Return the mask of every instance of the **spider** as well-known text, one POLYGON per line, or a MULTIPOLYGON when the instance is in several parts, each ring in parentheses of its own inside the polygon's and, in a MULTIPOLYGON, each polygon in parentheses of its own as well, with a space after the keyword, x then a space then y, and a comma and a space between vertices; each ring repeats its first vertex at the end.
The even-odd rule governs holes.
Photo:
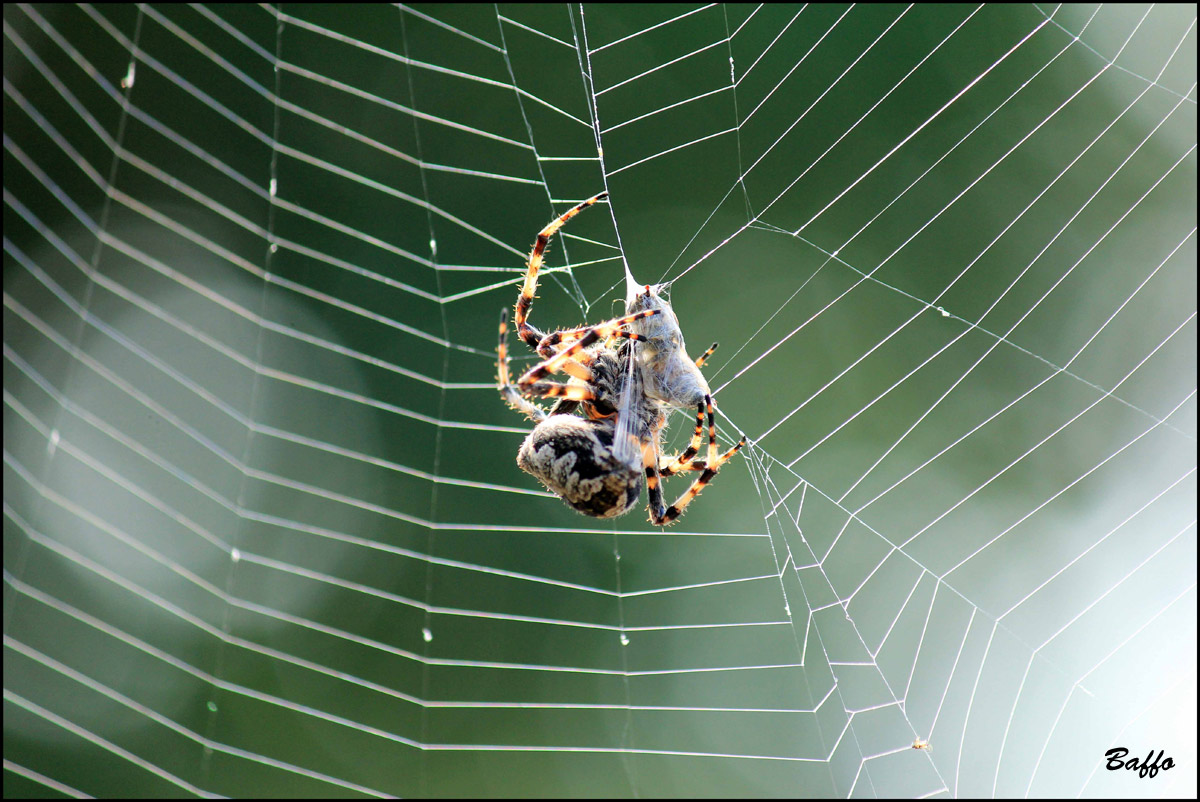
POLYGON ((914 739, 911 749, 931 751, 932 749, 927 740, 923 740, 918 737, 914 739))
POLYGON ((666 299, 651 285, 630 288, 625 315, 599 324, 544 333, 527 322, 543 257, 550 238, 576 214, 608 196, 604 192, 573 207, 541 230, 529 256, 526 275, 514 309, 517 335, 543 359, 513 383, 509 374, 507 348, 508 310, 501 310, 498 352, 498 386, 508 405, 537 424, 518 450, 518 466, 538 479, 574 509, 592 517, 611 518, 628 513, 639 501, 643 484, 648 487, 650 521, 659 526, 671 524, 746 441, 745 437, 723 454, 718 453, 711 391, 699 369, 718 346, 716 342, 695 361, 687 356, 677 318, 666 299), (664 458, 660 452, 661 435, 670 409, 693 407, 697 410, 695 428, 688 447, 677 456, 664 458), (700 474, 672 505, 665 506, 659 479, 688 471, 700 474), (709 423, 707 459, 696 459, 701 449, 705 414, 709 423), (529 399, 558 398, 548 412, 529 399), (558 371, 568 375, 566 384, 543 380, 558 371))

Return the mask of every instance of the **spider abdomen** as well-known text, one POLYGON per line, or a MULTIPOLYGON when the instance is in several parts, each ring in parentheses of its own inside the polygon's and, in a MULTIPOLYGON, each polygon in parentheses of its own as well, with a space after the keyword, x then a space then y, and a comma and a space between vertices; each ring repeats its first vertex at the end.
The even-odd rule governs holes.
POLYGON ((607 420, 597 421, 587 420, 574 415, 552 415, 538 425, 522 444, 517 457, 518 466, 535 477, 576 511, 593 517, 610 518, 625 514, 638 504, 644 482, 643 468, 636 461, 632 464, 619 458, 613 451, 613 424, 607 420))

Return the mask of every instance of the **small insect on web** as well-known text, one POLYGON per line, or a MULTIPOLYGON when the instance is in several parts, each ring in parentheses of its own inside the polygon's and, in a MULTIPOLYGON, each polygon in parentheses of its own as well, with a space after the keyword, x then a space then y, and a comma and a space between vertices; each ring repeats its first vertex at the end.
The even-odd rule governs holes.
POLYGON ((624 316, 598 324, 544 333, 527 322, 544 253, 550 238, 574 215, 608 196, 602 193, 575 206, 542 229, 529 256, 526 275, 514 310, 518 336, 543 359, 513 383, 509 374, 507 348, 508 309, 501 311, 498 352, 498 384, 505 402, 538 424, 519 448, 517 463, 575 510, 594 517, 611 518, 626 514, 638 503, 644 483, 648 488, 650 519, 655 525, 672 524, 746 441, 745 437, 723 454, 718 454, 712 393, 699 369, 717 346, 716 342, 695 361, 687 356, 679 323, 668 301, 651 285, 630 288, 624 316), (689 446, 675 457, 662 457, 660 443, 670 409, 694 407, 697 411, 695 428, 689 446), (659 479, 688 471, 701 474, 671 506, 665 506, 659 479), (706 413, 708 421, 708 451, 705 459, 696 459, 700 451, 706 413), (530 400, 540 398, 557 398, 548 412, 530 400), (543 380, 558 371, 569 376, 566 384, 543 380))

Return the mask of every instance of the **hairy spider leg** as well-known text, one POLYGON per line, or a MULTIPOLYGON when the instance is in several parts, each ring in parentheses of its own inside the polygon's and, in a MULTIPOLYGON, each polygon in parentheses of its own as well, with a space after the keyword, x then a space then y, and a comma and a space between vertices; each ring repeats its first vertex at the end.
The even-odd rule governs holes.
MULTIPOLYGON (((597 400, 594 392, 586 386, 537 381, 545 376, 560 371, 587 383, 594 381, 594 373, 579 359, 585 359, 587 347, 603 338, 627 336, 631 339, 641 339, 640 335, 636 335, 623 331, 621 327, 638 320, 660 314, 662 310, 645 310, 602 323, 567 331, 580 336, 572 344, 531 368, 514 384, 509 373, 506 336, 508 317, 508 309, 502 309, 499 331, 498 358, 498 380, 500 392, 510 407, 539 423, 547 417, 547 413, 527 398, 560 398, 550 414, 570 412, 579 402, 597 400)), ((556 337, 561 331, 543 337, 542 342, 557 343, 556 337)))
POLYGON ((572 208, 550 223, 538 234, 527 263, 527 270, 523 285, 515 308, 515 322, 519 337, 534 350, 545 335, 527 322, 529 311, 536 293, 538 272, 541 266, 545 250, 551 237, 569 220, 584 209, 608 197, 608 192, 602 192, 572 208))
POLYGON ((579 339, 556 354, 529 369, 517 382, 518 388, 523 387, 526 383, 533 382, 549 374, 563 369, 563 365, 585 349, 600 340, 610 337, 619 336, 622 326, 632 321, 660 314, 661 310, 646 310, 614 320, 588 327, 579 339))
POLYGON ((659 314, 660 310, 647 310, 615 320, 589 327, 584 336, 552 357, 532 367, 513 385, 508 371, 506 338, 507 324, 507 308, 501 312, 499 353, 499 388, 509 405, 538 422, 545 419, 545 412, 521 397, 560 398, 575 402, 596 400, 596 394, 585 385, 567 384, 539 381, 543 377, 555 372, 562 371, 587 383, 595 377, 585 365, 573 358, 601 338, 619 335, 618 326, 630 321, 659 314))
POLYGON ((506 338, 508 319, 508 308, 502 308, 499 328, 498 361, 498 383, 501 394, 508 405, 513 409, 524 414, 536 423, 542 422, 547 416, 546 412, 522 396, 512 382, 508 366, 508 359, 506 338))
MULTIPOLYGON (((674 475, 684 471, 693 470, 703 470, 708 467, 708 461, 692 459, 699 452, 702 436, 705 407, 705 403, 697 405, 697 420, 690 443, 684 451, 674 458, 662 458, 659 462, 659 472, 664 477, 674 475)), ((746 444, 747 440, 744 434, 738 443, 718 458, 717 463, 718 468, 722 465, 746 444)))
MULTIPOLYGON (((701 469, 698 461, 690 464, 687 468, 701 470, 701 474, 671 506, 664 508, 659 479, 657 446, 655 442, 648 443, 643 450, 643 459, 650 502, 650 521, 660 527, 672 523, 680 516, 691 502, 715 476, 721 466, 746 443, 744 435, 737 445, 721 456, 717 457, 714 413, 711 396, 706 394, 702 412, 706 409, 709 426, 708 458, 701 469)), ((699 413, 697 431, 702 432, 703 416, 699 413)), ((697 435, 692 435, 696 452, 699 448, 697 435)))
POLYGON ((682 470, 686 470, 692 458, 698 453, 702 437, 704 414, 705 409, 704 404, 697 404, 697 418, 692 437, 686 449, 664 467, 660 459, 659 472, 664 476, 669 476, 682 470))
POLYGON ((718 347, 718 343, 714 342, 708 349, 695 360, 696 367, 703 367, 703 366, 707 360, 718 347))
POLYGON ((666 526, 676 521, 691 501, 715 475, 716 471, 706 467, 698 478, 694 481, 680 498, 669 507, 665 508, 660 485, 660 478, 657 468, 658 457, 655 443, 651 442, 643 446, 643 463, 649 499, 650 521, 657 526, 666 526))
POLYGON ((715 417, 712 398, 710 394, 706 394, 704 398, 707 410, 707 415, 709 431, 708 464, 714 471, 718 454, 715 427, 715 417))
POLYGON ((611 338, 620 337, 637 341, 647 339, 642 335, 625 330, 625 326, 638 320, 660 314, 660 309, 641 311, 598 324, 584 326, 552 332, 544 336, 535 349, 539 354, 549 359, 562 351, 555 351, 555 346, 566 345, 576 342, 593 330, 604 329, 601 338, 611 338))
MULTIPOLYGON (((674 460, 668 457, 660 459, 660 474, 665 477, 679 474, 686 471, 701 471, 707 469, 707 462, 703 460, 693 460, 689 462, 678 458, 674 460), (664 463, 674 463, 665 466, 664 463)), ((748 442, 744 434, 739 441, 717 460, 718 468, 726 462, 748 442)))
MULTIPOLYGON (((525 414, 537 424, 548 417, 545 411, 525 398, 559 398, 574 402, 595 400, 595 394, 587 386, 530 381, 526 375, 515 386, 512 382, 508 367, 506 336, 508 309, 502 309, 499 329, 498 360, 498 380, 500 392, 510 407, 525 414)), ((563 360, 570 363, 557 365, 554 370, 563 370, 574 375, 578 372, 586 382, 594 378, 588 368, 573 360, 563 360)))

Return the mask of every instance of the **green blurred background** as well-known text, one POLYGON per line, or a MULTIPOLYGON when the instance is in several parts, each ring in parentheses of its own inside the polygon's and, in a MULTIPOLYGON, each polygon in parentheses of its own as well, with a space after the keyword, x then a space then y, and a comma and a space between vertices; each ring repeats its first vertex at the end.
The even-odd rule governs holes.
MULTIPOLYGON (((5 795, 498 796, 1195 795, 1196 36, 1193 6, 771 6, 5 6, 5 795), (705 371, 720 403, 722 441, 752 440, 671 530, 653 529, 641 511, 608 523, 578 517, 513 464, 528 424, 502 404, 494 387, 497 313, 514 300, 528 244, 553 215, 604 188, 612 199, 576 218, 552 247, 531 320, 546 328, 600 321, 621 311, 625 265, 639 282, 667 281, 692 354, 721 341, 705 371), (1164 749, 1178 767, 1151 780, 1102 769, 1103 751, 1164 749)), ((670 426, 675 449, 691 431, 684 412, 670 426)))

